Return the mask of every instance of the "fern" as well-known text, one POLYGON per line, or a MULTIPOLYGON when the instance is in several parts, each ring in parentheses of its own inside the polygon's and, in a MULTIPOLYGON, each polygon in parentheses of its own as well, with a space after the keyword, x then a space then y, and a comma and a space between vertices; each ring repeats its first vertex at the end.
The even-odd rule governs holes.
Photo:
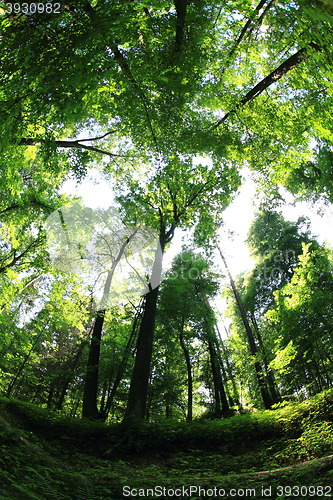
MULTIPOLYGON (((50 484, 50 479, 40 474, 36 471, 34 469, 28 468, 33 474, 36 482, 36 485, 43 490, 43 498, 46 500, 62 500, 62 496, 55 488, 55 487, 50 484)), ((46 470, 44 475, 48 476, 48 474, 46 470)))
POLYGON ((85 476, 81 475, 79 475, 77 484, 75 500, 93 500, 94 496, 93 491, 93 487, 92 485, 85 476))

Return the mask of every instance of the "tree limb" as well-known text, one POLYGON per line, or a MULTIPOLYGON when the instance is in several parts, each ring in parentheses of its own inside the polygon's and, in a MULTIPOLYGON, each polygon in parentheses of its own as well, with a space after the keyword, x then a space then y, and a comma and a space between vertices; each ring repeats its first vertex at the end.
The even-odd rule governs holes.
MULTIPOLYGON (((16 250, 13 251, 12 256, 12 260, 8 264, 4 264, 0 269, 0 274, 4 273, 6 270, 12 267, 29 252, 32 248, 36 248, 42 244, 43 242, 41 238, 37 238, 37 239, 32 241, 28 246, 21 254, 17 255, 16 254, 16 250)), ((7 257, 7 258, 3 260, 9 260, 9 257, 7 257)))
MULTIPOLYGON (((226 65, 227 65, 233 55, 238 47, 245 36, 255 18, 258 14, 262 7, 263 7, 267 0, 261 0, 244 26, 241 32, 229 53, 226 60, 226 65)), ((257 20, 257 21, 251 29, 249 33, 250 34, 254 28, 259 22, 259 20, 257 20)), ((274 3, 277 0, 270 0, 269 5, 274 3)), ((222 71, 222 75, 223 75, 227 67, 227 66, 225 66, 222 71)), ((265 8, 268 10, 268 6, 265 8)))
MULTIPOLYGON (((230 117, 231 114, 235 113, 237 109, 259 96, 259 95, 271 85, 276 82, 280 79, 288 72, 297 66, 297 65, 306 60, 310 56, 307 52, 307 48, 304 48, 294 54, 285 61, 277 68, 273 71, 248 92, 245 96, 232 110, 228 112, 210 128, 214 130, 230 117)), ((308 45, 316 50, 322 50, 316 43, 312 42, 308 45)))
POLYGON ((1 211, 0 212, 0 217, 1 217, 5 216, 8 212, 13 211, 19 209, 24 209, 30 207, 31 205, 35 205, 41 207, 45 209, 50 213, 54 210, 54 208, 46 205, 41 202, 39 202, 36 198, 32 198, 27 200, 26 204, 22 205, 18 204, 17 203, 10 206, 1 211))
POLYGON ((141 100, 144 107, 150 131, 152 135, 157 151, 158 151, 158 146, 157 141, 152 125, 149 114, 148 108, 149 104, 146 97, 141 89, 137 83, 133 75, 125 58, 120 51, 117 45, 113 45, 115 46, 111 46, 111 50, 113 51, 115 59, 119 64, 122 70, 126 75, 132 83, 137 93, 141 100))
POLYGON ((100 136, 92 138, 83 139, 79 139, 80 142, 84 142, 91 141, 100 140, 111 134, 113 134, 117 132, 117 130, 114 130, 106 133, 102 136, 100 136))
MULTIPOLYGON (((56 147, 65 148, 70 148, 83 149, 99 153, 100 154, 107 155, 111 157, 123 157, 125 156, 116 154, 106 151, 100 149, 93 146, 89 146, 82 144, 80 144, 80 140, 70 141, 61 140, 57 140, 53 142, 55 143, 56 147)), ((40 146, 47 141, 44 140, 29 138, 22 138, 18 145, 21 146, 40 146)), ((94 139, 83 139, 84 141, 100 139, 98 138, 94 139)))
POLYGON ((263 19, 267 13, 270 8, 278 1, 276 0, 270 0, 270 1, 265 8, 262 14, 261 15, 254 24, 249 31, 248 36, 250 36, 256 26, 260 26, 262 23, 263 19))

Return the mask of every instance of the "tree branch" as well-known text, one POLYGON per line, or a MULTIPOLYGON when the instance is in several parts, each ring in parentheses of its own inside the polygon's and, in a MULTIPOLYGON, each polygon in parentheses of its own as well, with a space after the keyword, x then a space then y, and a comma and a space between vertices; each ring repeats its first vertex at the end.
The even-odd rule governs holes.
POLYGON ((183 211, 179 213, 179 216, 183 215, 183 214, 186 210, 194 201, 211 183, 214 179, 210 178, 212 179, 208 179, 206 183, 203 184, 197 192, 193 194, 191 198, 185 204, 184 209, 183 211))
MULTIPOLYGON (((106 151, 100 149, 93 146, 89 146, 82 144, 80 144, 79 140, 71 141, 57 140, 53 143, 55 143, 56 147, 65 148, 70 148, 83 149, 99 153, 100 154, 107 155, 111 157, 123 157, 125 156, 116 154, 106 151)), ((47 141, 44 140, 29 138, 22 138, 18 145, 21 146, 40 146, 47 141)), ((99 139, 97 138, 95 139, 84 139, 84 141, 93 140, 99 139)))
POLYGON ((260 26, 262 23, 263 19, 267 13, 270 8, 278 1, 276 0, 270 0, 270 1, 265 8, 262 14, 261 15, 254 24, 249 31, 248 36, 250 36, 256 26, 260 26))
MULTIPOLYGON (((114 55, 115 60, 117 61, 120 66, 122 70, 127 76, 132 83, 137 93, 143 104, 145 111, 148 123, 157 151, 158 151, 158 146, 155 134, 152 125, 149 114, 148 109, 149 104, 143 92, 137 83, 132 73, 126 60, 120 51, 117 44, 110 45, 110 48, 114 55)), ((95 10, 88 1, 85 1, 82 6, 92 23, 94 27, 98 28, 98 18, 95 10)))
POLYGON ((8 212, 19 209, 23 209, 28 208, 32 205, 35 205, 43 208, 46 209, 48 213, 49 213, 54 210, 54 208, 46 205, 41 202, 39 202, 36 198, 32 198, 27 200, 26 204, 22 205, 18 204, 14 204, 8 207, 1 211, 0 212, 0 217, 1 217, 5 216, 8 212))
POLYGON ((117 130, 114 130, 106 133, 102 136, 100 136, 92 138, 83 139, 79 139, 80 142, 84 142, 91 141, 100 140, 111 134, 113 134, 117 132, 117 130))
POLYGON ((111 46, 111 50, 113 51, 115 59, 119 64, 122 70, 126 75, 132 83, 138 95, 141 100, 144 107, 150 131, 152 135, 157 151, 159 151, 157 141, 152 125, 149 114, 148 108, 149 104, 146 97, 141 89, 137 83, 132 73, 126 60, 120 51, 117 45, 113 45, 115 46, 111 46))
MULTIPOLYGON (((16 256, 16 251, 15 249, 12 253, 12 260, 8 264, 4 264, 0 269, 0 275, 8 269, 12 267, 29 252, 32 248, 36 248, 42 244, 42 240, 41 238, 37 238, 37 239, 32 241, 28 246, 21 254, 17 255, 16 256)), ((3 260, 7 260, 11 257, 10 256, 5 259, 3 260)))
MULTIPOLYGON (((226 60, 226 64, 222 71, 221 77, 223 75, 227 67, 227 65, 233 55, 238 47, 245 36, 255 18, 258 14, 262 7, 263 7, 267 0, 261 0, 244 26, 241 32, 229 53, 226 60)), ((251 33, 255 26, 258 24, 259 20, 257 20, 257 21, 251 29, 250 32, 251 33)), ((271 0, 270 4, 274 3, 277 0, 271 0)))
MULTIPOLYGON (((309 55, 307 52, 307 48, 304 48, 299 51, 290 57, 285 61, 277 68, 273 71, 248 92, 245 96, 232 110, 227 113, 218 121, 211 128, 211 130, 214 130, 230 117, 231 114, 235 113, 237 109, 259 96, 259 95, 271 85, 276 82, 280 79, 288 72, 294 68, 299 64, 307 59, 309 55)), ((312 42, 308 45, 316 50, 321 50, 321 48, 315 43, 312 42)))

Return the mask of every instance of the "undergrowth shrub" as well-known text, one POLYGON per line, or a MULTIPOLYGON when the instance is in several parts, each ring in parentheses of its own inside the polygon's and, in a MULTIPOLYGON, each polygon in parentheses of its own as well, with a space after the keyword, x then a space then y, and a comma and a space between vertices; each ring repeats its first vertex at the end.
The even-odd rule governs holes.
POLYGON ((302 446, 307 453, 310 458, 315 457, 319 457, 325 454, 333 451, 333 427, 331 422, 326 421, 322 422, 317 422, 308 424, 300 438, 300 442, 302 446))

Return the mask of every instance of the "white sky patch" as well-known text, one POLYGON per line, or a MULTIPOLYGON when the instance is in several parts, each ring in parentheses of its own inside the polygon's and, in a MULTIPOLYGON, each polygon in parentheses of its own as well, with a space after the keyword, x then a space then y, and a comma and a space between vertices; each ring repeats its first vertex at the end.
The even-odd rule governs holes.
POLYGON ((86 206, 93 209, 98 208, 106 208, 115 204, 113 189, 108 180, 105 179, 97 170, 93 170, 79 185, 76 180, 70 179, 66 181, 60 191, 61 194, 65 193, 72 196, 74 195, 82 198, 86 206))

